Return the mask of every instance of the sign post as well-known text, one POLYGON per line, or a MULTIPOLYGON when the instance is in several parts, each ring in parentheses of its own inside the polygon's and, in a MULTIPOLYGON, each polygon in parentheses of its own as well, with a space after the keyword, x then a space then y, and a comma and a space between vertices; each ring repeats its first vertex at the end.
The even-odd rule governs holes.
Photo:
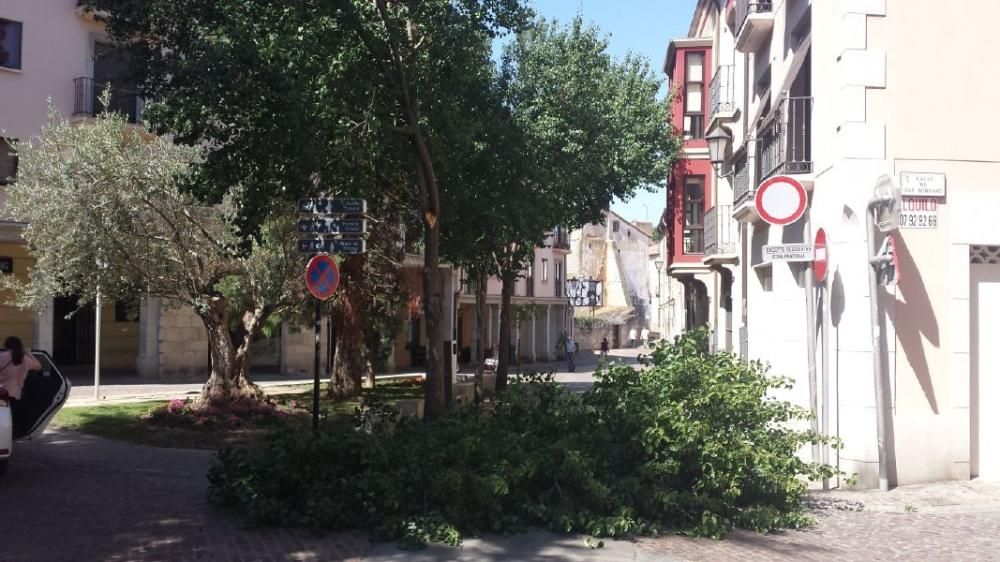
MULTIPOLYGON (((367 210, 366 200, 361 199, 306 198, 298 201, 298 210, 304 215, 298 222, 298 230, 300 234, 316 236, 312 238, 302 238, 297 241, 300 253, 315 254, 307 263, 305 277, 307 289, 315 299, 314 344, 314 377, 312 415, 313 432, 318 432, 319 424, 320 366, 322 311, 321 303, 332 298, 340 283, 341 276, 336 262, 330 254, 360 254, 365 252, 365 241, 362 237, 366 231, 366 222, 363 217, 367 210)), ((335 343, 329 351, 331 359, 336 350, 335 343)), ((330 321, 331 341, 336 342, 330 321)))

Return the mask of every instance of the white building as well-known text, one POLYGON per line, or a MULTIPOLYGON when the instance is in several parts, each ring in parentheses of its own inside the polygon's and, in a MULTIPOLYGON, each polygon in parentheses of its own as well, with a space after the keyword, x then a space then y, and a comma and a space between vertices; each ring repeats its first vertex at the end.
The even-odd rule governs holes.
POLYGON ((599 307, 577 306, 574 311, 577 317, 593 317, 601 320, 602 325, 597 331, 577 330, 576 334, 582 348, 595 347, 602 337, 607 336, 612 347, 624 347, 627 343, 629 329, 635 329, 638 333, 644 327, 651 328, 656 314, 650 284, 650 248, 655 246, 652 237, 652 227, 647 223, 632 223, 611 210, 607 211, 601 223, 586 225, 570 234, 570 254, 567 261, 567 277, 569 283, 590 281, 601 293, 601 302, 599 307))
MULTIPOLYGON (((1000 115, 994 109, 1000 74, 972 54, 997 52, 1000 40, 991 25, 1000 15, 999 3, 942 3, 929 0, 703 0, 698 3, 689 36, 674 43, 702 52, 709 69, 689 93, 707 98, 699 113, 686 105, 694 96, 682 96, 685 125, 702 116, 705 126, 692 132, 710 136, 717 126, 730 138, 718 175, 711 173, 705 198, 715 223, 704 222, 705 238, 725 239, 730 228, 733 236, 731 309, 738 350, 744 357, 769 361, 774 372, 795 377, 799 383, 789 397, 807 408, 811 404, 807 338, 814 338, 817 350, 816 405, 822 429, 845 440, 843 450, 820 453, 849 474, 858 473, 860 487, 877 487, 879 471, 875 404, 874 359, 881 360, 885 393, 885 473, 891 485, 946 479, 1000 478, 1000 414, 989 405, 1000 400, 1000 316, 988 312, 1000 309, 1000 231, 991 215, 1000 205, 1000 152, 990 134, 1000 127, 1000 115), (906 224, 894 234, 901 278, 897 288, 879 288, 876 300, 882 317, 876 330, 872 328, 868 271, 867 206, 879 177, 885 175, 901 186, 914 185, 916 175, 945 192, 931 197, 904 199, 906 224), (829 236, 829 275, 815 288, 815 326, 807 326, 805 264, 764 260, 763 246, 811 242, 819 227, 829 236), (763 181, 781 174, 798 180, 810 194, 803 219, 787 226, 773 226, 759 219, 753 197, 763 181)), ((702 262, 724 277, 706 247, 702 262)), ((710 317, 717 334, 724 330, 710 317)))

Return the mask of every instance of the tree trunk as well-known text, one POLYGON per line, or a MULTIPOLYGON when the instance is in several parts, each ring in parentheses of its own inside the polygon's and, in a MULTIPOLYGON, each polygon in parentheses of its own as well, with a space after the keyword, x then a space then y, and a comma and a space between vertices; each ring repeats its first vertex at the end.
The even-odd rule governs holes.
POLYGON ((234 402, 245 400, 262 400, 265 396, 264 392, 249 380, 249 346, 247 342, 252 340, 254 333, 248 333, 243 339, 247 352, 240 354, 233 343, 229 328, 228 316, 225 311, 225 300, 216 297, 209 304, 209 310, 203 313, 201 317, 208 333, 211 359, 211 372, 198 401, 200 406, 225 406, 234 402))
POLYGON ((486 301, 487 291, 487 276, 483 273, 476 273, 476 353, 475 362, 476 366, 475 379, 475 398, 477 402, 481 402, 483 395, 484 382, 483 375, 485 356, 485 350, 488 345, 485 325, 487 313, 487 305, 486 301))
POLYGON ((363 375, 366 371, 366 357, 363 349, 364 319, 364 298, 362 286, 363 268, 363 256, 349 256, 341 263, 341 293, 333 313, 333 325, 335 333, 335 345, 332 366, 330 392, 330 396, 336 399, 354 398, 360 395, 363 375))
POLYGON ((511 354, 512 310, 512 301, 515 279, 514 273, 503 272, 502 277, 501 306, 499 353, 497 372, 496 390, 498 394, 506 389, 511 354))

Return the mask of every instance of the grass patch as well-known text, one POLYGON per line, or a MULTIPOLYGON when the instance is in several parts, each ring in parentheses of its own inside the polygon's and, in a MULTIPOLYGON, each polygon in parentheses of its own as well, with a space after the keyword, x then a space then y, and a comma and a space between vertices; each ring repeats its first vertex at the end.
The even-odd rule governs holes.
MULTIPOLYGON (((117 440, 160 447, 204 449, 218 449, 228 445, 252 444, 260 441, 273 431, 284 429, 297 429, 308 430, 311 426, 312 389, 310 384, 299 391, 272 397, 272 402, 283 415, 279 417, 241 419, 228 424, 212 424, 202 425, 170 423, 160 416, 171 404, 168 400, 120 404, 108 404, 80 407, 64 407, 51 422, 50 427, 80 432, 117 440)), ((335 401, 326 397, 326 388, 321 388, 320 419, 324 427, 341 426, 350 421, 359 404, 359 400, 335 401)), ((423 397, 422 383, 387 381, 376 385, 376 389, 364 389, 362 395, 367 398, 378 398, 385 401, 423 397)))

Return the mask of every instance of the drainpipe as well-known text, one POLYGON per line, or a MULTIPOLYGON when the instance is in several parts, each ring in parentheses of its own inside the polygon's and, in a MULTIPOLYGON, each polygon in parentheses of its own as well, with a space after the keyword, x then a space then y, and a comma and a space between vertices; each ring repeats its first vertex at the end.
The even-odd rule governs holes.
POLYGON ((875 246, 875 217, 876 207, 889 201, 889 198, 880 198, 876 197, 869 201, 866 208, 866 222, 869 263, 868 271, 870 299, 872 353, 874 380, 878 458, 878 467, 879 489, 884 492, 889 491, 888 474, 888 463, 885 433, 887 414, 883 385, 883 375, 881 360, 881 332, 880 325, 881 313, 879 305, 879 286, 875 268, 878 264, 875 255, 878 250, 875 246))

